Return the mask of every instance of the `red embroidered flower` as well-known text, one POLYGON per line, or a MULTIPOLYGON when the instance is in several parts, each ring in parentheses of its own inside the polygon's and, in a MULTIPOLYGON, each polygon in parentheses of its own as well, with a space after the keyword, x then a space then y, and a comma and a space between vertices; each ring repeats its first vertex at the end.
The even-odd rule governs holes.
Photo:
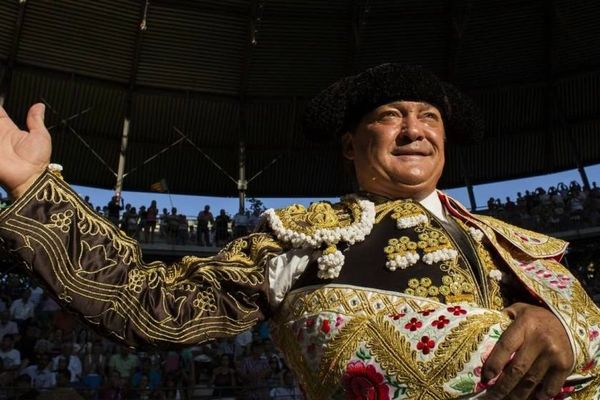
POLYGON ((389 388, 385 382, 384 376, 376 370, 373 365, 366 365, 361 361, 355 361, 348 364, 345 372, 342 378, 342 383, 348 400, 390 400, 389 388))
POLYGON ((321 327, 321 331, 327 334, 330 332, 330 321, 328 320, 323 320, 322 323, 321 327))
POLYGON ((589 340, 592 341, 597 338, 600 334, 600 332, 596 330, 591 330, 589 333, 589 340))
POLYGON ((409 329, 411 331, 415 331, 420 328, 422 327, 422 322, 418 320, 419 319, 413 317, 409 322, 405 324, 405 329, 409 329))
POLYGON ((429 354, 430 350, 434 348, 435 346, 435 341, 431 340, 428 336, 423 336, 419 342, 417 343, 416 348, 421 351, 422 351, 423 354, 429 354))
POLYGON ((418 312, 424 316, 428 316, 435 310, 426 310, 418 312))
POLYGON ((306 321, 306 328, 313 328, 315 324, 315 320, 313 319, 309 319, 307 320, 306 321))
POLYGON ((405 316, 407 314, 403 313, 393 313, 395 314, 390 314, 390 317, 394 319, 395 320, 397 320, 405 316))
POLYGON ((463 307, 460 306, 455 306, 447 308, 447 311, 453 313, 453 315, 458 316, 462 314, 463 315, 467 314, 467 311, 461 308, 463 307))
POLYGON ((448 319, 443 315, 440 315, 437 320, 434 320, 431 325, 439 329, 443 329, 448 323, 449 325, 450 320, 448 319))

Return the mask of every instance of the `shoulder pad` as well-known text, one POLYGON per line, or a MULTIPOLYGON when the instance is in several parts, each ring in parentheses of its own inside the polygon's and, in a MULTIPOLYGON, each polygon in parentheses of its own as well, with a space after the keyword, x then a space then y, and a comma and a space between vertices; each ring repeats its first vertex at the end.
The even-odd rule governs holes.
POLYGON ((472 215, 485 224, 517 248, 529 255, 536 258, 550 258, 561 257, 569 244, 565 241, 532 231, 518 227, 488 216, 480 215, 472 215))

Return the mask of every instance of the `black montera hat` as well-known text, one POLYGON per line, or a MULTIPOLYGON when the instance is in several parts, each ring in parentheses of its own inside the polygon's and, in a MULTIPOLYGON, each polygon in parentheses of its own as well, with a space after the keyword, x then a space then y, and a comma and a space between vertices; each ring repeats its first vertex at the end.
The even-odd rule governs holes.
POLYGON ((310 101, 305 110, 303 121, 303 131, 310 140, 322 142, 331 141, 355 126, 366 113, 381 105, 395 100, 425 101, 437 107, 441 111, 448 141, 452 143, 465 144, 479 142, 483 136, 484 124, 480 113, 470 98, 465 95, 452 85, 442 81, 434 74, 420 66, 389 63, 370 68, 359 74, 342 78, 321 92, 310 101))

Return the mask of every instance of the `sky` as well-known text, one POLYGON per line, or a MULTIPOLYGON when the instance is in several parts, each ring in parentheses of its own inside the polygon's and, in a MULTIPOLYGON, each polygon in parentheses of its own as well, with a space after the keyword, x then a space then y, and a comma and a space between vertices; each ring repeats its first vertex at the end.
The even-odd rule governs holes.
MULTIPOLYGON (((170 199, 168 194, 132 192, 124 190, 123 195, 124 201, 136 207, 143 205, 148 206, 152 200, 156 200, 159 208, 171 208, 171 204, 178 209, 178 212, 190 216, 196 216, 205 205, 210 205, 213 213, 217 212, 222 208, 232 216, 237 212, 238 204, 238 197, 212 197, 171 194, 170 199)), ((577 170, 573 169, 564 172, 474 186, 474 191, 478 208, 485 207, 490 197, 499 198, 504 202, 507 195, 514 200, 517 192, 534 191, 538 186, 546 189, 561 182, 568 184, 574 180, 581 183, 581 178, 577 170)), ((80 186, 74 186, 75 190, 82 196, 90 196, 90 200, 94 205, 103 206, 109 202, 113 194, 111 190, 100 189, 80 186)), ((312 202, 318 200, 327 200, 334 201, 338 199, 308 198, 259 198, 267 208, 275 208, 284 207, 293 203, 298 203, 307 206, 312 202)), ((466 187, 452 189, 445 191, 469 208, 468 193, 466 187)), ((600 184, 600 164, 584 167, 591 185, 594 180, 600 184)))

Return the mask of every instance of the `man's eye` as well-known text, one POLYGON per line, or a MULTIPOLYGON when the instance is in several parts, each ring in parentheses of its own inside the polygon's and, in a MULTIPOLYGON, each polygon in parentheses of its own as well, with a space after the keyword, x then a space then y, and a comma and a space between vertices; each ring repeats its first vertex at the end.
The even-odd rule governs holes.
POLYGON ((426 112, 421 115, 425 118, 439 120, 438 115, 432 112, 426 112))
POLYGON ((399 117, 399 115, 397 112, 393 111, 387 111, 380 114, 380 119, 389 119, 397 117, 399 117))

